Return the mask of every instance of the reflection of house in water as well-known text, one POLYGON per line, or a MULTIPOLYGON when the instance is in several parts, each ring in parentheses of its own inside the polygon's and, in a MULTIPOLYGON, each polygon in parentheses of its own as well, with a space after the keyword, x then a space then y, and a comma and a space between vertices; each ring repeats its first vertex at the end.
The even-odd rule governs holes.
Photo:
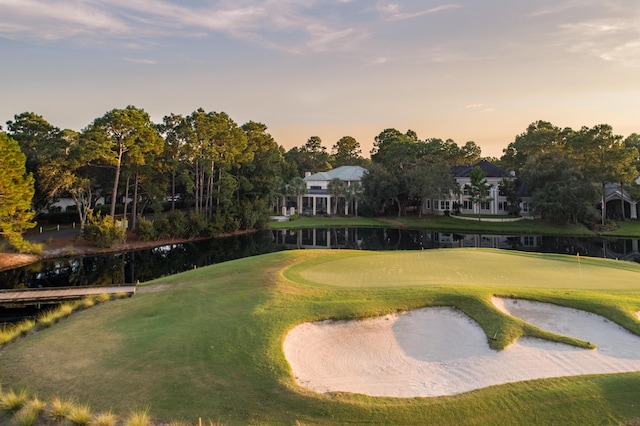
POLYGON ((274 231, 273 238, 275 242, 290 248, 301 248, 312 249, 317 248, 341 248, 362 249, 362 240, 358 235, 358 228, 309 228, 307 229, 286 230, 274 231))
POLYGON ((439 248, 488 248, 574 255, 578 253, 582 256, 601 257, 640 262, 639 239, 615 239, 592 237, 574 237, 526 235, 514 236, 450 233, 428 230, 412 230, 389 228, 312 228, 292 230, 272 230, 272 240, 277 244, 288 248, 311 249, 317 248, 332 249, 392 250, 415 250, 439 248))

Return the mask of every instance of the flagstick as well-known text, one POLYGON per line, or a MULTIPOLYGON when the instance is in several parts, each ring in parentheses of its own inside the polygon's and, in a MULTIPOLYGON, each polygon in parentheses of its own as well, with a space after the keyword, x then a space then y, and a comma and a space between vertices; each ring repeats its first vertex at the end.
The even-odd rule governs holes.
POLYGON ((581 266, 579 252, 577 254, 577 258, 579 269, 580 278, 582 278, 581 270, 581 266))

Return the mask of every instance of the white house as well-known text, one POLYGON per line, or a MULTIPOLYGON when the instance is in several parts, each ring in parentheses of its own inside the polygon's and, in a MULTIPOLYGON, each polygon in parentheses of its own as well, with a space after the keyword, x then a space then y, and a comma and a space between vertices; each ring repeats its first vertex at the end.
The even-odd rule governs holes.
POLYGON ((471 166, 454 166, 451 171, 455 181, 460 189, 459 193, 443 193, 440 199, 424 201, 423 212, 439 215, 458 210, 463 214, 481 214, 508 215, 508 202, 506 196, 500 193, 499 186, 503 179, 515 181, 517 185, 518 195, 524 200, 520 203, 521 215, 529 217, 532 213, 528 200, 529 196, 526 186, 516 178, 515 174, 506 171, 486 160, 482 160, 471 166), (477 166, 485 173, 485 178, 490 187, 488 197, 490 201, 479 205, 472 203, 466 187, 471 183, 471 173, 477 166))
MULTIPOLYGON (((307 190, 306 194, 302 196, 302 204, 298 212, 312 215, 328 213, 332 211, 331 203, 333 198, 329 193, 327 188, 330 181, 335 178, 341 179, 349 187, 356 183, 361 185, 362 178, 366 170, 365 168, 358 166, 341 166, 325 172, 320 172, 313 174, 307 173, 304 179, 307 186, 307 190)), ((345 214, 349 215, 349 206, 347 202, 345 205, 345 214)))

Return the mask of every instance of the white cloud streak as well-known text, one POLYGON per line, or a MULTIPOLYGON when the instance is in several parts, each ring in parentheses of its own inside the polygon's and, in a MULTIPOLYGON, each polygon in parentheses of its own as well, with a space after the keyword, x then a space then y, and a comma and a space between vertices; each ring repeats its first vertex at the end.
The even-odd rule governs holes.
MULTIPOLYGON (((268 47, 296 53, 349 48, 368 36, 368 31, 358 31, 350 25, 331 24, 322 16, 316 17, 311 7, 314 1, 270 0, 251 0, 240 2, 221 0, 210 6, 194 7, 162 0, 113 0, 105 3, 94 1, 68 0, 0 0, 0 37, 13 39, 42 40, 74 38, 83 37, 85 43, 87 37, 102 40, 118 39, 124 41, 135 39, 137 44, 144 44, 146 40, 164 36, 179 37, 195 37, 214 32, 268 47)), ((341 7, 346 7, 349 2, 341 1, 341 7)))

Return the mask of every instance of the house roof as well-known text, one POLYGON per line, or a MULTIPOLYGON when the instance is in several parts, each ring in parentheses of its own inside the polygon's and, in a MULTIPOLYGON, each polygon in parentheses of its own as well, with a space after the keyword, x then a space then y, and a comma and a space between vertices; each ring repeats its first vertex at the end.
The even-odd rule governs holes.
POLYGON ((360 166, 341 166, 334 169, 324 172, 319 172, 311 175, 304 178, 305 181, 329 181, 335 178, 338 178, 344 181, 361 181, 362 177, 366 170, 366 169, 360 166))
POLYGON ((510 173, 488 161, 483 159, 477 163, 471 166, 455 166, 452 170, 454 177, 470 177, 471 173, 476 167, 480 167, 481 170, 485 173, 485 177, 492 178, 513 177, 510 173))

